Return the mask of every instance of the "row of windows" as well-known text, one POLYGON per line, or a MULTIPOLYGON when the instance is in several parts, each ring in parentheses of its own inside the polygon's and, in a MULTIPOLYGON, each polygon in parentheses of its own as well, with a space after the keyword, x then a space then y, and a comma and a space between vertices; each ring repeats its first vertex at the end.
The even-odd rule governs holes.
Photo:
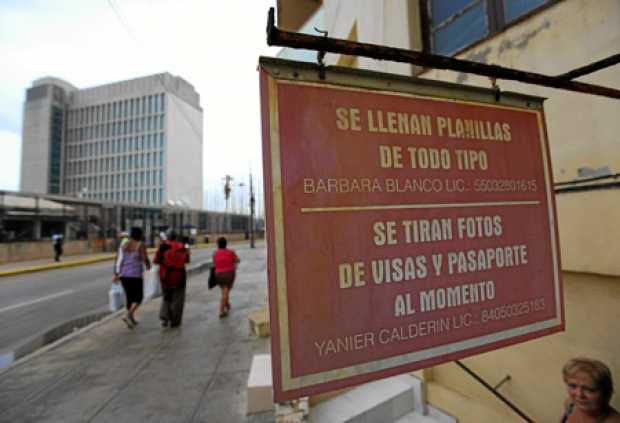
POLYGON ((426 10, 428 21, 427 36, 425 37, 429 42, 428 48, 434 53, 449 56, 455 54, 478 41, 503 30, 510 25, 527 14, 557 0, 421 0, 422 7, 426 10))
POLYGON ((68 116, 69 126, 71 127, 87 125, 131 117, 165 112, 165 95, 162 93, 129 99, 75 109, 70 111, 68 116))
POLYGON ((132 189, 159 186, 163 187, 164 183, 162 170, 151 170, 153 171, 130 172, 126 173, 85 177, 69 178, 65 180, 66 190, 70 192, 95 192, 113 189, 132 189))
POLYGON ((51 124, 51 135, 49 157, 49 172, 48 193, 60 193, 60 178, 61 156, 62 137, 63 115, 62 110, 58 107, 54 106, 52 109, 51 124))
POLYGON ((66 169, 66 173, 67 177, 84 174, 99 173, 129 170, 135 169, 164 167, 164 152, 155 152, 132 155, 112 157, 85 160, 71 161, 67 162, 66 169))
POLYGON ((134 137, 111 139, 87 143, 81 143, 77 145, 68 145, 66 148, 66 155, 67 159, 75 159, 95 157, 114 154, 121 154, 125 153, 138 152, 146 150, 163 150, 165 142, 164 132, 152 134, 134 137))
POLYGON ((164 114, 152 116, 95 125, 85 127, 68 129, 67 141, 74 142, 125 135, 162 130, 164 129, 164 114))
POLYGON ((69 194, 75 196, 80 196, 83 198, 105 201, 124 202, 137 203, 151 205, 162 205, 164 196, 163 189, 145 189, 143 190, 136 190, 109 192, 100 192, 94 193, 82 191, 80 192, 74 191, 69 194))

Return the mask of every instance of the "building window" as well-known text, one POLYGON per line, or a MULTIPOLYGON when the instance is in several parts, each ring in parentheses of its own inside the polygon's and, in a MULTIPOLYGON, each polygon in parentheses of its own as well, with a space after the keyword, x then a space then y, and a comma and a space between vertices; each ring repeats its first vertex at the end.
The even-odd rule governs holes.
POLYGON ((503 4, 504 20, 506 23, 510 23, 514 21, 520 17, 537 8, 549 2, 549 0, 503 0, 503 4))
POLYGON ((60 179, 61 167, 62 133, 63 121, 63 113, 62 109, 52 106, 51 126, 50 147, 49 151, 48 188, 48 193, 60 194, 61 177, 60 179))
POLYGON ((537 9, 552 3, 558 0, 422 0, 422 6, 426 12, 428 22, 427 35, 428 47, 432 53, 448 56, 454 55, 473 44, 489 36, 502 31, 508 26, 520 18, 537 9))

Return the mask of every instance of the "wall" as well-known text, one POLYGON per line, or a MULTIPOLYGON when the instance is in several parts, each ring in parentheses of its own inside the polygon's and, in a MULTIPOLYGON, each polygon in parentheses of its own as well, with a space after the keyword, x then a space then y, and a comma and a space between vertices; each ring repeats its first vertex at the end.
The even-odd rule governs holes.
MULTIPOLYGON (((564 0, 503 33, 461 54, 459 58, 552 75, 557 75, 617 53, 620 42, 620 2, 613 0, 601 0, 594 3, 581 0, 564 0)), ((499 85, 502 90, 516 91, 548 98, 545 105, 555 181, 572 180, 578 176, 577 169, 584 166, 598 168, 607 165, 613 170, 620 171, 620 155, 608 153, 616 150, 617 143, 620 139, 620 120, 616 118, 620 113, 620 102, 613 99, 500 80, 499 85)), ((440 70, 433 70, 421 75, 422 77, 481 86, 490 87, 490 79, 440 70)), ((579 79, 585 82, 620 88, 620 64, 579 79)))
MULTIPOLYGON (((570 357, 581 356, 595 357, 608 364, 617 380, 620 364, 620 343, 613 338, 620 315, 618 304, 620 296, 620 281, 615 277, 589 275, 565 272, 563 276, 566 317, 566 332, 542 338, 473 357, 462 361, 493 386, 508 374, 512 378, 498 390, 537 422, 559 422, 566 393, 561 374, 561 367, 570 357)), ((498 412, 507 412, 507 408, 453 363, 434 367, 432 374, 433 381, 485 404, 498 412)), ((461 410, 453 405, 448 412, 461 416, 469 405, 463 402, 461 410)), ((612 400, 613 407, 620 408, 620 397, 616 394, 612 400)))
MULTIPOLYGON (((33 260, 42 259, 48 259, 53 260, 54 252, 51 241, 43 241, 39 242, 30 242, 4 243, 0 244, 0 263, 6 263, 33 260)), ((86 254, 93 252, 93 248, 89 248, 89 241, 69 241, 64 243, 63 248, 63 256, 86 254)), ((103 251, 103 245, 99 248, 103 251)))
MULTIPOLYGON (((417 16, 417 2, 410 0, 393 0, 387 1, 365 0, 358 0, 354 2, 345 2, 333 0, 324 2, 325 12, 325 18, 330 37, 343 39, 347 39, 355 24, 357 31, 357 40, 352 41, 376 43, 378 39, 384 45, 408 49, 419 49, 421 45, 420 38, 410 34, 410 16, 417 16)), ((411 75, 412 71, 411 65, 385 61, 378 61, 359 56, 357 64, 359 68, 407 75, 411 75)), ((326 54, 326 63, 332 65, 337 64, 341 55, 326 54)))
MULTIPOLYGON (((164 203, 169 200, 182 200, 191 208, 200 210, 203 206, 203 175, 202 171, 203 143, 203 128, 202 111, 188 104, 170 92, 166 92, 166 118, 165 163, 165 194, 164 203)), ((218 140, 214 143, 225 142, 227 140, 218 140)))
MULTIPOLYGON (((25 101, 24 108, 22 138, 22 149, 21 166, 20 189, 24 191, 38 193, 47 193, 49 174, 50 121, 51 109, 51 98, 49 94, 52 86, 47 86, 48 93, 45 97, 26 102, 25 101)), ((44 87, 38 87, 40 90, 44 87)))
MULTIPOLYGON (((467 359, 465 363, 494 385, 508 373, 513 378, 499 390, 538 422, 558 421, 566 394, 560 372, 564 362, 573 356, 591 356, 607 362, 616 378, 620 371, 620 344, 613 337, 620 314, 620 269, 615 242, 618 238, 616 212, 620 193, 616 190, 556 194, 561 250, 562 269, 581 273, 564 273, 564 293, 566 316, 566 332, 467 359)), ((553 75, 560 74, 616 53, 620 42, 620 2, 609 0, 590 2, 582 0, 565 0, 495 37, 461 54, 460 58, 553 75)), ((620 172, 620 158, 617 147, 620 136, 620 102, 616 100, 499 80, 500 89, 548 97, 545 107, 554 178, 556 182, 577 179, 579 167, 597 168, 607 166, 614 172, 620 172)), ((506 407, 482 389, 479 385, 452 363, 433 368, 433 381, 482 402, 498 412, 506 412, 506 407)), ((433 69, 422 77, 489 87, 491 82, 486 78, 433 69)), ((620 88, 620 74, 617 66, 580 79, 587 82, 620 88)), ((451 413, 465 415, 467 403, 460 410, 452 404, 451 413)), ((613 404, 620 408, 620 397, 615 395, 613 404)))
POLYGON ((618 206, 620 202, 620 190, 614 189, 575 193, 568 193, 556 195, 556 201, 559 212, 558 217, 559 230, 561 243, 561 257, 563 269, 578 272, 595 273, 607 275, 620 275, 620 254, 618 250, 618 241, 620 237, 620 227, 616 222, 618 218, 618 206))
POLYGON ((277 0, 277 25, 282 29, 292 31, 297 31, 320 6, 321 1, 313 0, 277 0))

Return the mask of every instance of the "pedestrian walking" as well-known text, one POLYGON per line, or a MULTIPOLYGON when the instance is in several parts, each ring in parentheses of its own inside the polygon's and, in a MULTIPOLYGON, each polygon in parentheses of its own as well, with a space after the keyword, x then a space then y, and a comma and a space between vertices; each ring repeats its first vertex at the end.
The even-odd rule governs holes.
POLYGON ((59 263, 60 259, 60 258, 63 253, 63 235, 59 233, 54 233, 52 236, 52 240, 54 252, 54 260, 59 263))
POLYGON ((113 280, 116 284, 120 279, 126 295, 126 303, 127 313, 121 318, 130 329, 139 323, 135 318, 135 314, 143 299, 144 293, 144 285, 143 274, 145 269, 150 270, 150 262, 147 255, 146 248, 143 243, 143 233, 140 228, 132 227, 129 234, 129 240, 120 248, 120 254, 115 271, 113 280))
POLYGON ((218 248, 213 256, 213 265, 215 269, 216 280, 221 289, 220 312, 219 317, 223 318, 227 316, 231 308, 229 297, 235 280, 237 264, 241 261, 233 249, 227 249, 227 241, 225 237, 220 237, 217 241, 218 248))
POLYGON ((159 247, 155 254, 153 261, 155 264, 159 264, 159 273, 162 290, 162 301, 160 309, 160 319, 163 327, 170 327, 174 328, 181 325, 184 307, 187 280, 186 265, 190 260, 190 251, 183 243, 178 241, 178 235, 173 231, 168 231, 165 240, 161 242, 159 247))

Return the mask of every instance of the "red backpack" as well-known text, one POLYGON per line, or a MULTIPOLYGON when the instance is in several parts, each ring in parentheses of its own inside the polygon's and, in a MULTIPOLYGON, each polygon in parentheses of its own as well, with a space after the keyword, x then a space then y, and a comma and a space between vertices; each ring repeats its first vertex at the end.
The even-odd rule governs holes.
POLYGON ((163 286, 177 286, 183 282, 185 278, 185 265, 188 261, 188 251, 182 243, 174 242, 167 242, 162 249, 160 268, 160 278, 163 286))

